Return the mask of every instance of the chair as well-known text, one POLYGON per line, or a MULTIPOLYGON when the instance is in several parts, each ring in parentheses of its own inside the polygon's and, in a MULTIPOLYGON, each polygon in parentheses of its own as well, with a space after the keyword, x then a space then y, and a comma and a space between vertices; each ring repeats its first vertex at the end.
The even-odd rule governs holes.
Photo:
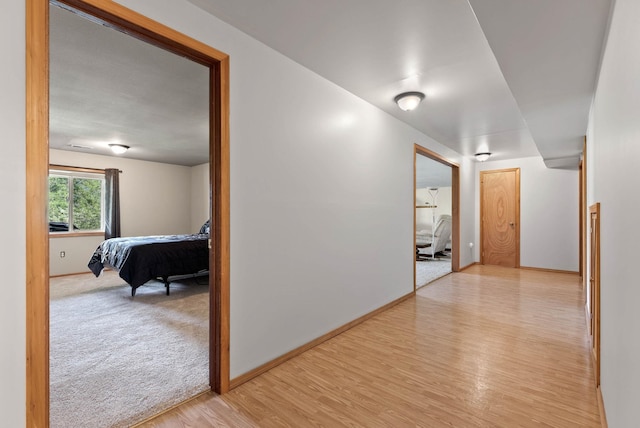
POLYGON ((433 230, 433 234, 416 234, 416 260, 425 260, 427 256, 434 258, 439 253, 444 251, 451 238, 452 226, 452 216, 443 214, 439 216, 437 221, 433 230), (419 253, 419 248, 431 247, 431 254, 419 253))

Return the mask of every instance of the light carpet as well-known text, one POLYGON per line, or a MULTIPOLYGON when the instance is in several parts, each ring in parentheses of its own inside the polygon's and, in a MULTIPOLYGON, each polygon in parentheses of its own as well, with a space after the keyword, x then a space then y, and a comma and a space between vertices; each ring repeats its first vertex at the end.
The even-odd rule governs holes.
POLYGON ((416 261, 416 286, 417 288, 425 285, 441 277, 451 273, 451 258, 449 256, 421 261, 416 261))
POLYGON ((208 389, 209 294, 206 277, 184 279, 171 284, 171 296, 166 296, 163 282, 152 281, 138 288, 135 297, 131 298, 131 288, 112 271, 104 272, 99 279, 90 274, 51 279, 50 310, 50 424, 51 428, 86 427, 125 427, 142 420, 208 389))

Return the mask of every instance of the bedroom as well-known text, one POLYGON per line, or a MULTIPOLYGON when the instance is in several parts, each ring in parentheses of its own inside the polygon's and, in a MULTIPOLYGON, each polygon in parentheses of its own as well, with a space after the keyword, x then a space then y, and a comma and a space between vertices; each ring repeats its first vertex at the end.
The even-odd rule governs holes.
MULTIPOLYGON (((208 101, 209 69, 58 8, 51 7, 51 47, 50 172, 61 166, 99 170, 113 167, 119 170, 121 237, 196 234, 209 217, 209 116, 208 101), (131 146, 125 154, 114 155, 108 145, 117 142, 131 146)), ((104 233, 74 230, 50 233, 51 414, 51 426, 76 426, 80 421, 96 426, 117 426, 131 423, 189 396, 209 388, 208 319, 209 297, 206 272, 197 278, 178 279, 172 285, 172 296, 165 296, 165 285, 160 281, 149 281, 133 299, 133 289, 113 271, 104 272, 97 280, 88 270, 87 263, 104 237, 104 233), (146 366, 157 354, 161 350, 162 361, 146 366), (91 406, 79 405, 78 396, 88 398, 91 406), (180 376, 181 370, 192 371, 194 376, 180 376), (135 342, 144 343, 148 350, 136 348, 135 342), (173 361, 172 370, 162 365, 173 361), (145 373, 145 377, 135 378, 136 372, 145 373), (137 324, 131 333, 126 325, 137 324), (188 331, 184 338, 175 334, 188 331)))
MULTIPOLYGON (((143 161, 112 156, 96 155, 65 150, 51 149, 50 154, 50 164, 63 165, 97 169, 116 168, 122 171, 120 175, 120 195, 122 226, 122 236, 168 235, 196 233, 208 217, 208 163, 197 165, 193 167, 163 163, 143 161)), ((65 237, 65 233, 51 233, 50 238, 50 276, 56 276, 88 272, 87 264, 90 256, 104 238, 104 235, 65 237)))

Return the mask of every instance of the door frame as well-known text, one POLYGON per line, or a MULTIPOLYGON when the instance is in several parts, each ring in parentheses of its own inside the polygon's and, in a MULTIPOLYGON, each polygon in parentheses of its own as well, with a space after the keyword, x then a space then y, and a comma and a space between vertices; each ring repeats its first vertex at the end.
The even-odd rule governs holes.
POLYGON ((493 173, 516 172, 516 219, 515 223, 516 235, 516 251, 515 268, 520 268, 520 168, 506 168, 508 169, 486 170, 480 171, 479 189, 480 207, 480 260, 480 264, 484 265, 484 250, 485 236, 484 223, 483 218, 484 212, 483 191, 484 193, 483 175, 493 173))
POLYGON ((452 266, 452 272, 460 272, 460 212, 459 208, 460 200, 460 190, 459 165, 448 160, 442 156, 430 150, 416 144, 414 144, 414 173, 413 186, 414 190, 413 195, 413 233, 412 252, 414 255, 413 269, 414 273, 414 293, 416 289, 416 253, 415 248, 416 224, 416 213, 415 209, 416 203, 416 156, 421 155, 448 166, 451 167, 452 179, 452 238, 451 236, 452 248, 451 260, 452 266))
MULTIPOLYGON (((49 0, 26 0, 26 268, 26 413, 27 427, 49 427, 49 237, 47 225, 47 209, 49 154, 49 0)), ((123 29, 128 34, 193 60, 210 68, 210 189, 214 189, 210 202, 211 221, 210 284, 210 383, 213 391, 223 393, 229 390, 229 270, 230 263, 229 240, 229 61, 228 55, 118 4, 101 0, 59 0, 54 3, 68 6, 95 17, 105 24, 123 29)))

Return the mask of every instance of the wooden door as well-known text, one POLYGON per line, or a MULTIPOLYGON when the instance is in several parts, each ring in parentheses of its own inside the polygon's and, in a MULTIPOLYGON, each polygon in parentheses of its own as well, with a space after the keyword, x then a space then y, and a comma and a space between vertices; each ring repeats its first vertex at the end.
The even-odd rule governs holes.
POLYGON ((520 214, 520 168, 509 169, 488 171, 480 171, 481 249, 481 264, 498 265, 508 267, 520 267, 520 230, 519 226, 520 214))
POLYGON ((592 350, 592 356, 594 364, 594 368, 596 387, 600 386, 600 220, 599 218, 600 204, 596 203, 590 207, 590 253, 589 266, 590 270, 589 274, 590 292, 590 327, 592 350))

